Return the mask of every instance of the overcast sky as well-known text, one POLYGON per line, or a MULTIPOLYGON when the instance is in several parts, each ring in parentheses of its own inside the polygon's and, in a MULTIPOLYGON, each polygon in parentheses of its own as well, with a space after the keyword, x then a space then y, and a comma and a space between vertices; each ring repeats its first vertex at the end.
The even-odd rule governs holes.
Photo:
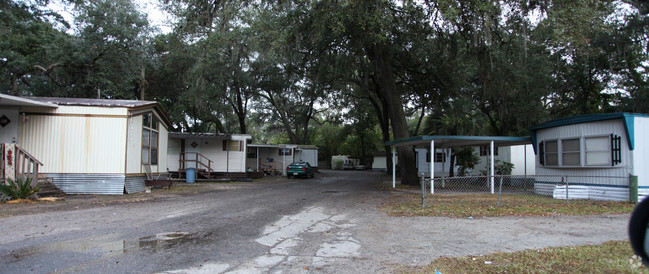
MULTIPOLYGON (((172 31, 171 23, 169 23, 169 15, 161 9, 159 1, 155 0, 133 0, 142 13, 146 14, 149 20, 151 26, 157 27, 161 33, 167 33, 172 31)), ((50 8, 63 16, 68 23, 74 24, 74 17, 72 14, 72 6, 61 0, 51 0, 48 6, 50 8)))

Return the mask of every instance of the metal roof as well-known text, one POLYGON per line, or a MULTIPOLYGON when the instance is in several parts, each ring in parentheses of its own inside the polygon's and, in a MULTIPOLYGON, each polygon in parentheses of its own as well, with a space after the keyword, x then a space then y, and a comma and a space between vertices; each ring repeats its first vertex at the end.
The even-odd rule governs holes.
POLYGON ((438 135, 436 136, 419 136, 395 140, 385 142, 386 145, 403 146, 409 145, 413 146, 422 145, 429 145, 433 140, 436 147, 471 146, 475 146, 489 144, 492 140, 497 147, 504 146, 524 145, 533 143, 529 137, 490 136, 467 136, 445 135, 438 135))
POLYGON ((594 114, 574 116, 557 119, 553 120, 530 127, 530 131, 534 131, 540 129, 550 128, 568 125, 600 121, 615 119, 625 119, 633 117, 649 117, 649 115, 644 114, 630 113, 604 113, 602 114, 594 114))
POLYGON ((13 96, 4 94, 0 94, 0 106, 23 106, 44 107, 57 108, 58 105, 46 102, 39 101, 28 98, 13 96))
POLYGON ((26 99, 52 104, 60 105, 83 106, 89 106, 112 107, 119 107, 134 108, 147 106, 152 105, 157 105, 157 102, 153 101, 128 100, 110 99, 100 99, 78 98, 45 97, 25 97, 26 99))
POLYGON ((169 138, 180 139, 217 139, 226 140, 231 138, 231 136, 232 135, 219 133, 220 134, 212 133, 201 133, 181 132, 169 132, 168 134, 169 138))
POLYGON ((287 144, 248 144, 248 147, 268 148, 295 148, 299 147, 297 145, 287 144))
POLYGON ((318 146, 317 148, 315 145, 298 145, 297 150, 318 150, 318 146))
MULTIPOLYGON (((131 109, 149 108, 150 107, 156 110, 161 117, 163 121, 169 129, 172 125, 172 122, 156 101, 127 100, 113 99, 100 99, 78 98, 46 97, 21 97, 11 96, 14 101, 18 99, 24 102, 29 102, 29 104, 12 104, 15 106, 38 106, 45 107, 72 106, 105 107, 121 107, 131 109)), ((0 103, 7 95, 0 95, 0 103)))
POLYGON ((635 135, 634 118, 649 118, 649 115, 634 113, 604 113, 602 114, 594 114, 574 116, 557 119, 546 122, 529 128, 531 139, 535 145, 533 146, 536 152, 537 135, 537 131, 550 128, 586 123, 618 119, 622 121, 630 150, 634 150, 635 142, 635 135))

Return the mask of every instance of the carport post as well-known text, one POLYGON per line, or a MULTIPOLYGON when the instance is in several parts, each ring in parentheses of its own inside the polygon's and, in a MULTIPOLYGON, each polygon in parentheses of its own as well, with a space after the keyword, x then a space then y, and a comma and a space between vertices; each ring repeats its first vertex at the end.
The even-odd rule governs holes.
POLYGON ((490 160, 491 164, 490 166, 491 176, 490 180, 491 188, 491 194, 494 194, 494 183, 495 177, 494 179, 495 173, 494 154, 494 141, 492 140, 490 144, 490 160))
POLYGON ((396 188, 396 179, 395 170, 396 166, 395 162, 396 154, 395 147, 393 144, 392 149, 392 184, 393 188, 396 188))
POLYGON ((256 170, 258 173, 260 169, 258 168, 260 167, 259 164, 260 166, 259 151, 259 147, 257 147, 256 150, 256 170))
POLYGON ((431 150, 430 154, 431 158, 430 165, 430 174, 431 190, 431 194, 434 194, 434 156, 435 151, 434 140, 431 140, 431 150))

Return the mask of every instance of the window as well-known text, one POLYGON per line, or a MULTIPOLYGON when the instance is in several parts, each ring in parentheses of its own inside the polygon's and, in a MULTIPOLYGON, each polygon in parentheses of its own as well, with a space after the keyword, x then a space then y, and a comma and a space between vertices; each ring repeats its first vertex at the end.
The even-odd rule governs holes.
POLYGON ((256 158, 257 156, 257 148, 255 147, 248 147, 247 156, 247 158, 256 158))
POLYGON ((559 165, 558 160, 558 143, 555 139, 555 141, 546 141, 545 144, 545 161, 546 165, 551 166, 557 166, 559 165))
MULTIPOLYGON (((484 146, 480 146, 480 156, 486 156, 490 154, 490 145, 482 145, 484 146)), ((494 156, 498 156, 498 147, 494 147, 494 156)))
POLYGON ((243 151, 242 141, 223 140, 223 151, 243 151))
POLYGON ((156 117, 151 113, 143 114, 142 144, 142 164, 158 165, 158 134, 159 136, 158 127, 158 121, 156 117))
POLYGON ((609 136, 600 136, 598 137, 589 137, 585 138, 585 164, 589 166, 600 166, 611 165, 611 152, 609 136))
POLYGON ((563 139, 559 140, 543 141, 539 142, 539 161, 541 165, 552 166, 580 167, 583 166, 612 166, 621 163, 621 137, 613 134, 609 136, 589 136, 577 138, 563 139))
POLYGON ((291 156, 292 154, 292 150, 289 148, 280 148, 279 151, 279 155, 282 156, 291 156))
POLYGON ((444 162, 445 157, 445 153, 436 153, 435 160, 435 162, 444 162))
POLYGON ((581 157, 580 139, 579 138, 575 139, 571 139, 561 140, 562 152, 562 165, 567 166, 579 166, 581 163, 581 157))

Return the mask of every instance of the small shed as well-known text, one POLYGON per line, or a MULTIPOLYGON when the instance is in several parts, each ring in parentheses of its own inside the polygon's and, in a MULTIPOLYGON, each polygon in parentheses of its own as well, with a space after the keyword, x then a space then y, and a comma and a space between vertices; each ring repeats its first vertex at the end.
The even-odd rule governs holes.
MULTIPOLYGON (((586 191, 589 199, 618 200, 629 200, 629 175, 637 176, 638 188, 638 195, 643 196, 649 195, 649 143, 645 139, 649 134, 649 115, 630 113, 609 113, 568 117, 554 120, 531 127, 530 132, 536 155, 536 174, 541 175, 557 175, 568 176, 573 185, 578 185, 586 191), (606 178, 605 180, 593 181, 597 178, 606 178)), ((548 180, 544 182, 537 180, 536 185, 537 192, 548 195, 552 195, 552 191, 559 182, 548 180)))
POLYGON ((167 157, 167 168, 174 176, 183 177, 188 168, 195 168, 198 176, 204 179, 210 179, 222 177, 246 177, 246 157, 248 148, 247 145, 251 140, 251 135, 243 134, 190 133, 186 132, 171 132, 169 135, 169 145, 167 157))
MULTIPOLYGON (((373 158, 371 170, 374 172, 387 172, 388 170, 387 165, 387 161, 386 152, 384 151, 379 151, 373 154, 373 158)), ((397 162, 398 160, 398 155, 396 158, 397 162)))
POLYGON ((316 146, 310 145, 298 145, 296 149, 295 150, 295 155, 294 157, 295 161, 304 162, 309 163, 317 172, 318 168, 318 149, 316 146))
POLYGON ((157 102, 151 101, 96 99, 67 98, 20 97, 0 94, 0 116, 3 124, 0 136, 0 143, 16 145, 42 163, 40 172, 51 178, 53 183, 66 194, 118 194, 139 192, 144 191, 147 173, 157 174, 166 172, 167 164, 167 135, 171 123, 157 102))

